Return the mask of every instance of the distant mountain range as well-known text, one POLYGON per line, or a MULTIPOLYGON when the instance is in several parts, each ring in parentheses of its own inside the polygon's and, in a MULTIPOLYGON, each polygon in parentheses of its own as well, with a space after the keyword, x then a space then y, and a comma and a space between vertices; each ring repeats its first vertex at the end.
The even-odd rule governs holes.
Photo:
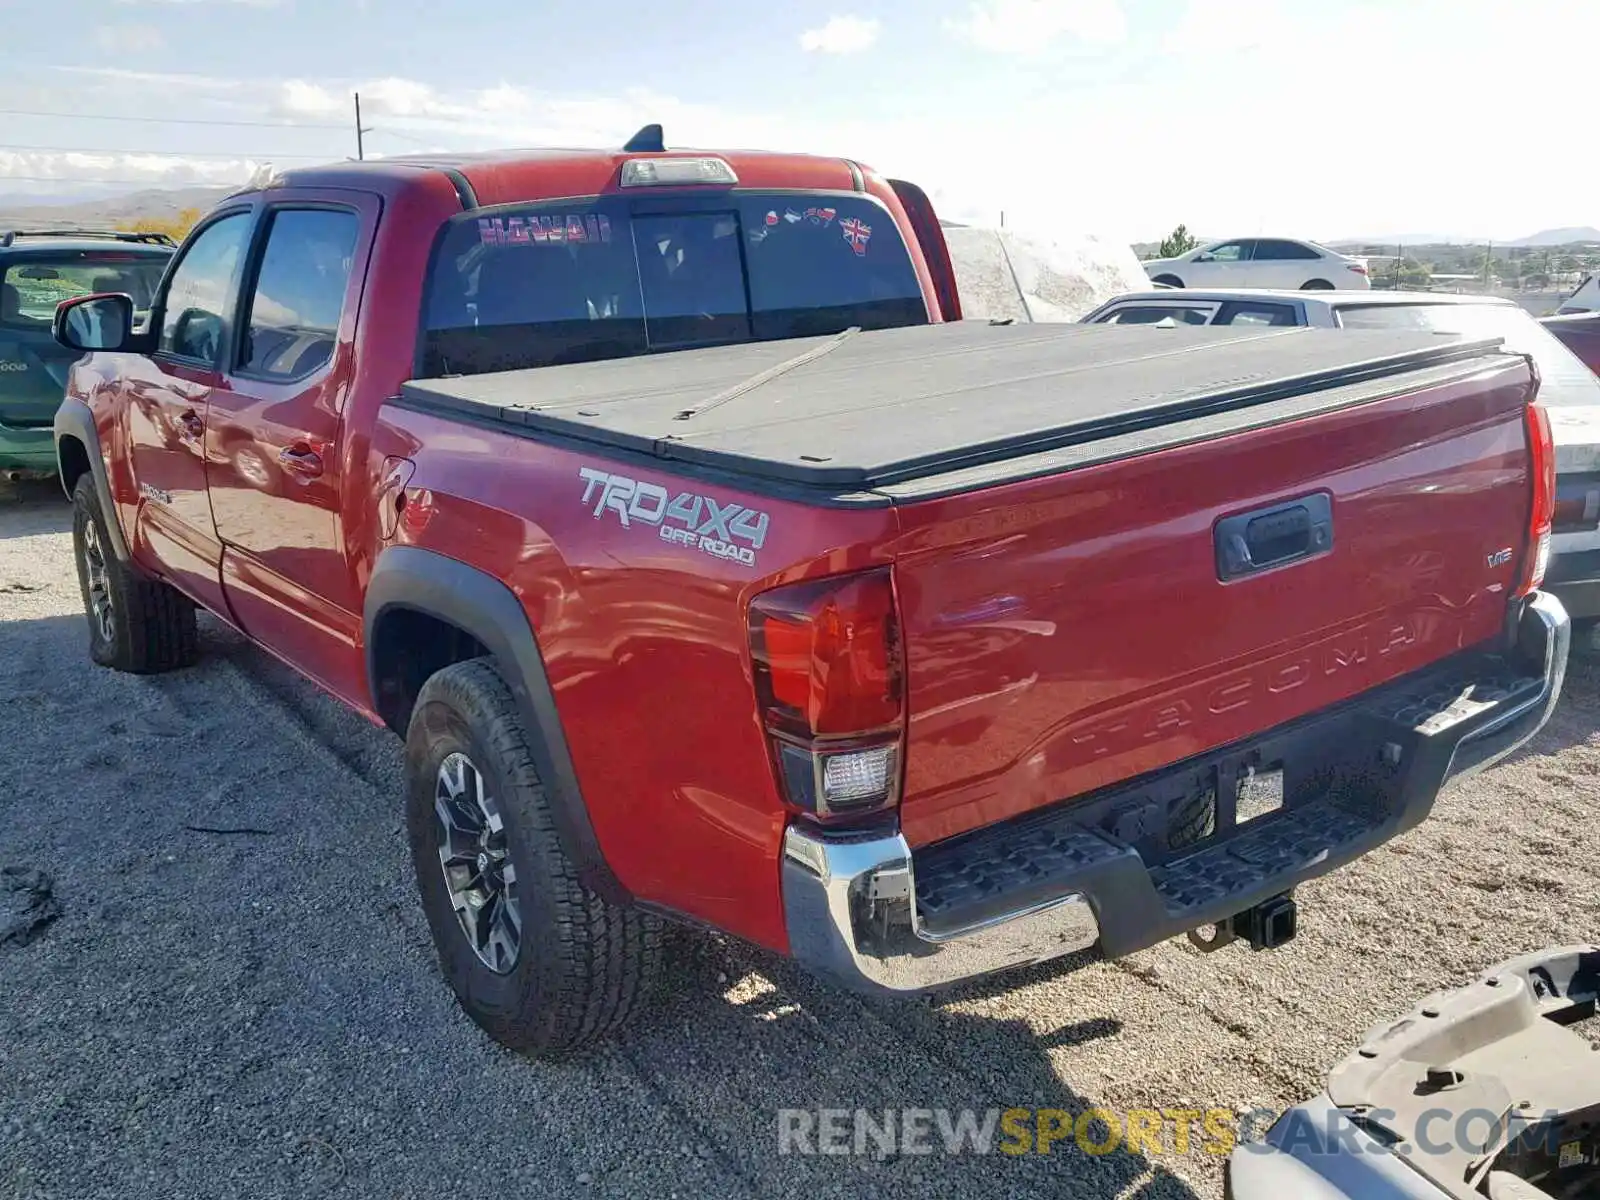
POLYGON ((1545 230, 1522 238, 1502 239, 1430 233, 1392 234, 1345 238, 1325 242, 1331 249, 1362 245, 1405 246, 1444 245, 1492 245, 1506 247, 1554 247, 1586 242, 1600 242, 1600 229, 1590 226, 1580 226, 1545 230))
POLYGON ((0 195, 0 229, 23 227, 73 227, 100 228, 145 220, 174 218, 184 210, 195 208, 206 211, 236 187, 192 187, 179 189, 154 189, 107 197, 65 197, 55 202, 41 202, 37 196, 0 195))

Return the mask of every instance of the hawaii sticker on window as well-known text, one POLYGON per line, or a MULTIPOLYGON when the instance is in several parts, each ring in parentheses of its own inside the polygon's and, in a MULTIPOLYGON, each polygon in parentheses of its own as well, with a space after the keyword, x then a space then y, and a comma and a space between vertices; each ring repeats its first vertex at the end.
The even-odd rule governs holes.
POLYGON ((502 218, 480 218, 477 222, 482 244, 499 246, 578 245, 596 243, 609 243, 611 239, 611 224, 608 216, 601 214, 557 214, 502 218))
POLYGON ((849 244, 857 256, 864 256, 872 231, 871 227, 855 218, 846 218, 839 223, 842 235, 849 244))

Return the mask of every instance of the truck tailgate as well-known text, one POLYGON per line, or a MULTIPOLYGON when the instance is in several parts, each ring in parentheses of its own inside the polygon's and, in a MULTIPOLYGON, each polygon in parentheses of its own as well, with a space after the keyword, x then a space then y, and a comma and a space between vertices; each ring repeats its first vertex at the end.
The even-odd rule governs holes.
POLYGON ((901 829, 914 847, 1104 788, 1198 754, 1250 738, 1489 639, 1501 631, 1527 539, 1530 475, 1524 422, 1530 375, 1523 360, 1493 354, 1473 362, 1430 366, 1329 402, 1309 416, 1288 409, 1274 422, 1273 399, 1249 409, 1247 423, 1221 431, 1210 416, 1164 426, 1159 447, 1144 453, 1138 431, 1040 457, 1034 477, 903 503, 895 573, 905 627, 910 718, 901 829))

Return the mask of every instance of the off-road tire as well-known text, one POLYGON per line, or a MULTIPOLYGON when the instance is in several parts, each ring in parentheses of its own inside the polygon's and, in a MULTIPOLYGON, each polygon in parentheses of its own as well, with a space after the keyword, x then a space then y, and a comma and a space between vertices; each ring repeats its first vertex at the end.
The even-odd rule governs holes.
POLYGON ((504 679, 490 660, 481 658, 450 665, 427 679, 418 696, 406 737, 407 826, 419 890, 443 973, 467 1015, 499 1044, 544 1057, 556 1057, 591 1046, 621 1026, 650 994, 661 966, 662 921, 639 909, 612 905, 583 888, 561 844, 518 708, 504 679), (441 863, 434 802, 441 766, 452 753, 464 754, 482 777, 503 822, 508 860, 514 866, 521 923, 520 945, 513 967, 502 975, 480 959, 456 915, 441 863))
POLYGON ((143 576, 134 565, 122 562, 115 554, 94 478, 86 472, 73 489, 73 528, 74 554, 90 639, 90 651, 93 662, 119 671, 142 674, 159 673, 192 665, 198 659, 198 633, 196 609, 190 600, 165 582, 143 576), (92 546, 102 565, 100 590, 110 604, 110 633, 108 637, 91 598, 91 568, 88 553, 92 546))

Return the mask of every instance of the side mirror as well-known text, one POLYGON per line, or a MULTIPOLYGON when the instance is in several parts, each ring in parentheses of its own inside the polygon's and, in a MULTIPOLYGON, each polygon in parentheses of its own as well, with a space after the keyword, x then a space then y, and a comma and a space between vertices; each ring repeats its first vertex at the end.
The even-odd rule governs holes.
POLYGON ((1192 261, 1196 263, 1206 263, 1214 261, 1214 256, 1208 253, 1201 253, 1196 255, 1192 261))
POLYGON ((132 337, 134 318, 134 307, 131 297, 125 294, 105 294, 80 297, 61 303, 57 308, 53 323, 53 335, 58 342, 67 348, 80 351, 119 351, 126 348, 132 337))

